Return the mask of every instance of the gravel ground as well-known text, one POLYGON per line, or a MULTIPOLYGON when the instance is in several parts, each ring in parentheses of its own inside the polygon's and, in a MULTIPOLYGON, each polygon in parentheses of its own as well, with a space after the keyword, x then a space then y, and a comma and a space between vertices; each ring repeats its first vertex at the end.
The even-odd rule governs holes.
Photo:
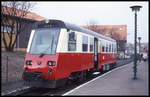
POLYGON ((12 53, 13 52, 8 52, 2 51, 1 54, 1 82, 2 84, 6 84, 7 83, 6 80, 6 73, 7 75, 6 71, 7 65, 6 67, 7 61, 7 55, 8 57, 8 83, 13 82, 15 82, 19 80, 22 80, 22 76, 24 65, 25 53, 27 52, 23 51, 16 51, 12 53))

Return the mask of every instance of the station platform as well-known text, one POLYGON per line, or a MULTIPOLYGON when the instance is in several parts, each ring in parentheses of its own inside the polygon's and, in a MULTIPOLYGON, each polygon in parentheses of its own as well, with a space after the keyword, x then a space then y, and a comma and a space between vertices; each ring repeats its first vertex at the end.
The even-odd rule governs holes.
POLYGON ((116 68, 88 82, 83 84, 68 92, 64 94, 63 95, 63 96, 72 95, 122 95, 141 95, 148 96, 149 94, 149 67, 148 62, 144 62, 142 61, 141 63, 137 63, 137 78, 135 81, 133 78, 133 65, 134 63, 132 62, 123 66, 116 68))

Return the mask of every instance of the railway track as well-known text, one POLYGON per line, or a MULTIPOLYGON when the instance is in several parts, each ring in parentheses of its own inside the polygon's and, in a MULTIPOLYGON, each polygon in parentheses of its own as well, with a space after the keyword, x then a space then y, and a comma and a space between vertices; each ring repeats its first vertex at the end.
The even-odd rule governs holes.
MULTIPOLYGON (((93 74, 94 75, 88 78, 87 79, 87 80, 81 83, 77 82, 79 83, 75 82, 71 82, 73 83, 69 85, 65 85, 61 87, 55 89, 43 88, 30 88, 23 90, 19 91, 6 95, 7 96, 11 96, 9 95, 16 96, 53 96, 62 95, 67 92, 75 88, 80 85, 89 81, 99 76, 100 76, 106 72, 101 73, 93 74)), ((131 59, 129 60, 121 60, 117 61, 117 64, 115 68, 129 63, 133 61, 131 59)))

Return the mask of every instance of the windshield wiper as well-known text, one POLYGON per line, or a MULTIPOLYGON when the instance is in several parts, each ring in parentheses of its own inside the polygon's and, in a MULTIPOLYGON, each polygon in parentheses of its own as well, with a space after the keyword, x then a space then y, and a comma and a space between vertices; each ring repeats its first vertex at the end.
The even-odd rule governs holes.
POLYGON ((51 46, 51 51, 52 53, 52 48, 54 36, 53 35, 51 45, 43 51, 41 53, 39 57, 41 57, 39 58, 44 57, 42 56, 46 54, 43 52, 46 52, 51 46))
POLYGON ((50 47, 50 46, 42 52, 41 53, 39 57, 41 58, 41 56, 42 58, 45 53, 43 52, 46 52, 50 47))

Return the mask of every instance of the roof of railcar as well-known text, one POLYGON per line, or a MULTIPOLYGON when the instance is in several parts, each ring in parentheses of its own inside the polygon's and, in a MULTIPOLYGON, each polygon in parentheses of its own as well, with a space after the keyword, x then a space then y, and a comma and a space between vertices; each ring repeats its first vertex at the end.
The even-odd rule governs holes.
POLYGON ((33 29, 38 28, 38 25, 41 25, 47 23, 48 24, 57 25, 57 27, 65 28, 68 29, 81 32, 92 35, 95 37, 104 39, 112 41, 116 42, 115 41, 115 40, 111 38, 105 36, 96 32, 86 29, 76 25, 72 24, 59 20, 50 20, 52 19, 48 20, 40 21, 36 22, 33 26, 33 29))

